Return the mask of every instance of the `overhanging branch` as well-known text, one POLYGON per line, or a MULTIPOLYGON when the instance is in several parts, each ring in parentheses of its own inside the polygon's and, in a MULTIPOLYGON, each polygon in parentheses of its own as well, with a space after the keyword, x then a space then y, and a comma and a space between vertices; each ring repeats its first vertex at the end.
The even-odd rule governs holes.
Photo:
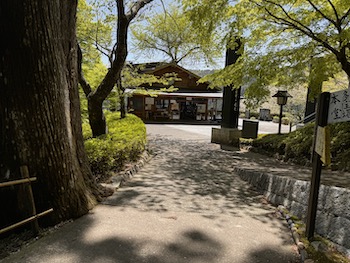
POLYGON ((336 17, 338 23, 340 21, 338 13, 334 5, 331 0, 327 0, 327 1, 331 6, 336 17))
POLYGON ((337 56, 339 55, 339 51, 330 45, 329 43, 322 39, 317 36, 310 28, 303 24, 299 21, 291 17, 289 13, 285 10, 283 6, 279 4, 269 0, 264 0, 264 2, 269 3, 276 6, 280 8, 283 13, 285 14, 286 18, 281 17, 274 14, 265 6, 260 5, 270 17, 274 18, 274 23, 278 25, 284 25, 296 30, 297 30, 308 36, 314 40, 318 42, 327 49, 337 56))
POLYGON ((140 0, 136 2, 135 2, 133 6, 131 7, 129 11, 126 15, 127 20, 130 22, 136 16, 140 9, 144 7, 147 4, 153 1, 154 0, 140 0))
MULTIPOLYGON (((334 6, 332 5, 337 19, 337 21, 332 20, 332 19, 324 14, 311 0, 307 0, 309 4, 313 7, 316 12, 320 14, 323 18, 327 20, 331 23, 338 29, 339 29, 340 24, 339 22, 341 21, 339 21, 337 12, 334 6)), ((332 3, 328 0, 328 2, 332 3)))
POLYGON ((348 10, 344 15, 344 17, 343 15, 341 19, 340 17, 340 21, 343 22, 350 14, 350 7, 348 10))

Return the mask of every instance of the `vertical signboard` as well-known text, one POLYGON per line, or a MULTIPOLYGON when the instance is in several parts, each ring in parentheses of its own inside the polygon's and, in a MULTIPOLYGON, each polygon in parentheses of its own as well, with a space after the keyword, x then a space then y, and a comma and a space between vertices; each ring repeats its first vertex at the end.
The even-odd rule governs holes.
POLYGON ((309 239, 313 238, 314 234, 317 209, 317 205, 322 167, 322 163, 326 164, 326 165, 330 163, 330 136, 327 124, 350 121, 350 89, 346 90, 343 90, 332 93, 327 92, 320 94, 317 105, 316 124, 317 129, 314 138, 313 168, 310 189, 308 212, 306 226, 306 234, 309 239))
POLYGON ((349 89, 347 90, 343 90, 336 92, 330 94, 330 98, 328 116, 328 124, 340 122, 343 122, 350 121, 350 91, 349 89))

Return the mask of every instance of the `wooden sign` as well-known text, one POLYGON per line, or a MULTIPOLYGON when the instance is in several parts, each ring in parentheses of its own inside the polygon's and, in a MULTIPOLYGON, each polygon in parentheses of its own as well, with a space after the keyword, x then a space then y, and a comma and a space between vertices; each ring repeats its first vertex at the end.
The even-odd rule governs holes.
POLYGON ((348 88, 347 90, 343 90, 335 92, 330 94, 329 108, 328 115, 328 124, 340 122, 343 122, 350 121, 350 91, 348 88))
POLYGON ((321 160, 325 165, 329 165, 331 161, 330 158, 330 136, 329 127, 327 126, 323 127, 319 126, 318 125, 317 130, 315 145, 315 152, 320 155, 321 159, 321 160))

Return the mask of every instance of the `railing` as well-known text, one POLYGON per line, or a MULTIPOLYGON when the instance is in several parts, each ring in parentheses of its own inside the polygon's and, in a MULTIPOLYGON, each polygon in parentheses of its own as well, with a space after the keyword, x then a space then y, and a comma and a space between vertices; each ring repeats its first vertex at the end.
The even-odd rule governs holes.
POLYGON ((305 117, 303 117, 305 118, 295 123, 292 123, 291 121, 290 126, 290 132, 292 131, 292 127, 295 127, 293 126, 297 127, 297 125, 306 123, 310 122, 315 120, 316 114, 315 112, 311 114, 305 117))
POLYGON ((32 223, 31 227, 35 235, 39 233, 39 229, 38 218, 39 218, 53 212, 52 208, 38 214, 37 215, 34 199, 32 190, 31 183, 37 180, 37 178, 35 177, 30 178, 28 168, 27 166, 21 166, 20 171, 22 179, 15 180, 11 181, 3 182, 0 183, 0 188, 3 187, 25 184, 25 186, 23 190, 29 201, 29 212, 31 216, 21 221, 6 227, 2 229, 0 229, 0 234, 1 234, 14 229, 18 227, 28 223, 32 223))

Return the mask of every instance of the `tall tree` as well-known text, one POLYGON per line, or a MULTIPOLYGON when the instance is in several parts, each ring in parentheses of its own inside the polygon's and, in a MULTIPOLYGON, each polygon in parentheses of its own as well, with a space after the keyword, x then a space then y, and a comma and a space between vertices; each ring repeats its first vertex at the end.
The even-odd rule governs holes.
POLYGON ((136 16, 141 9, 147 4, 154 0, 139 0, 131 4, 130 8, 126 11, 124 0, 116 0, 117 16, 118 21, 117 26, 117 38, 109 57, 111 65, 103 79, 96 89, 92 89, 90 84, 87 82, 82 73, 82 67, 81 65, 83 57, 81 49, 78 50, 79 70, 79 82, 81 85, 88 100, 88 108, 89 120, 92 131, 94 137, 107 133, 107 128, 102 106, 103 102, 108 96, 112 90, 120 76, 121 71, 125 63, 128 51, 127 45, 128 39, 128 34, 127 34, 130 23, 136 16))
POLYGON ((52 224, 66 219, 83 215, 94 205, 99 197, 100 193, 89 167, 84 149, 81 125, 81 121, 77 80, 77 50, 75 32, 76 1, 66 0, 49 1, 31 0, 2 0, 0 4, 0 32, 4 38, 1 42, 0 57, 0 162, 2 167, 6 172, 8 179, 18 178, 20 165, 27 165, 31 175, 38 178, 35 189, 36 202, 39 211, 53 206, 54 211, 49 217, 52 224))
MULTIPOLYGON (((350 12, 350 0, 343 1, 331 0, 306 0, 291 2, 287 0, 278 1, 272 0, 243 0, 237 1, 221 0, 214 6, 210 6, 208 0, 183 0, 185 6, 190 14, 194 24, 199 28, 213 34, 218 26, 231 27, 245 36, 245 53, 242 57, 241 61, 231 68, 226 69, 219 78, 220 72, 215 76, 217 80, 226 78, 224 76, 234 76, 230 78, 236 85, 260 83, 262 87, 269 85, 277 85, 292 86, 294 82, 300 80, 307 84, 309 68, 312 58, 324 57, 328 64, 333 66, 333 71, 329 72, 330 76, 341 69, 349 76, 350 54, 349 48, 350 30, 349 18, 350 12), (209 21, 212 17, 203 15, 206 11, 210 13, 216 12, 220 13, 220 20, 209 21), (201 27, 202 24, 214 25, 210 27, 201 27)), ((321 70, 317 70, 318 74, 325 75, 321 70)))
MULTIPOLYGON (((107 22, 111 20, 109 16, 101 17, 96 10, 94 6, 90 5, 84 0, 78 0, 77 19, 77 40, 84 56, 82 58, 81 69, 86 80, 93 89, 97 87, 106 74, 107 70, 107 66, 102 62, 101 53, 101 47, 109 47, 111 44, 111 39, 112 27, 110 23, 107 22)), ((80 91, 81 108, 83 121, 88 121, 88 103, 84 92, 80 86, 79 93, 80 91)))
POLYGON ((199 37, 199 34, 194 34, 195 27, 194 29, 189 18, 179 7, 172 5, 167 8, 163 5, 163 13, 157 13, 141 23, 134 25, 132 32, 135 42, 134 40, 135 49, 148 52, 152 55, 156 53, 160 53, 164 55, 169 62, 178 64, 185 59, 194 61, 205 58, 208 63, 213 63, 215 57, 220 54, 216 48, 215 37, 217 37, 213 34, 205 37, 199 37))

